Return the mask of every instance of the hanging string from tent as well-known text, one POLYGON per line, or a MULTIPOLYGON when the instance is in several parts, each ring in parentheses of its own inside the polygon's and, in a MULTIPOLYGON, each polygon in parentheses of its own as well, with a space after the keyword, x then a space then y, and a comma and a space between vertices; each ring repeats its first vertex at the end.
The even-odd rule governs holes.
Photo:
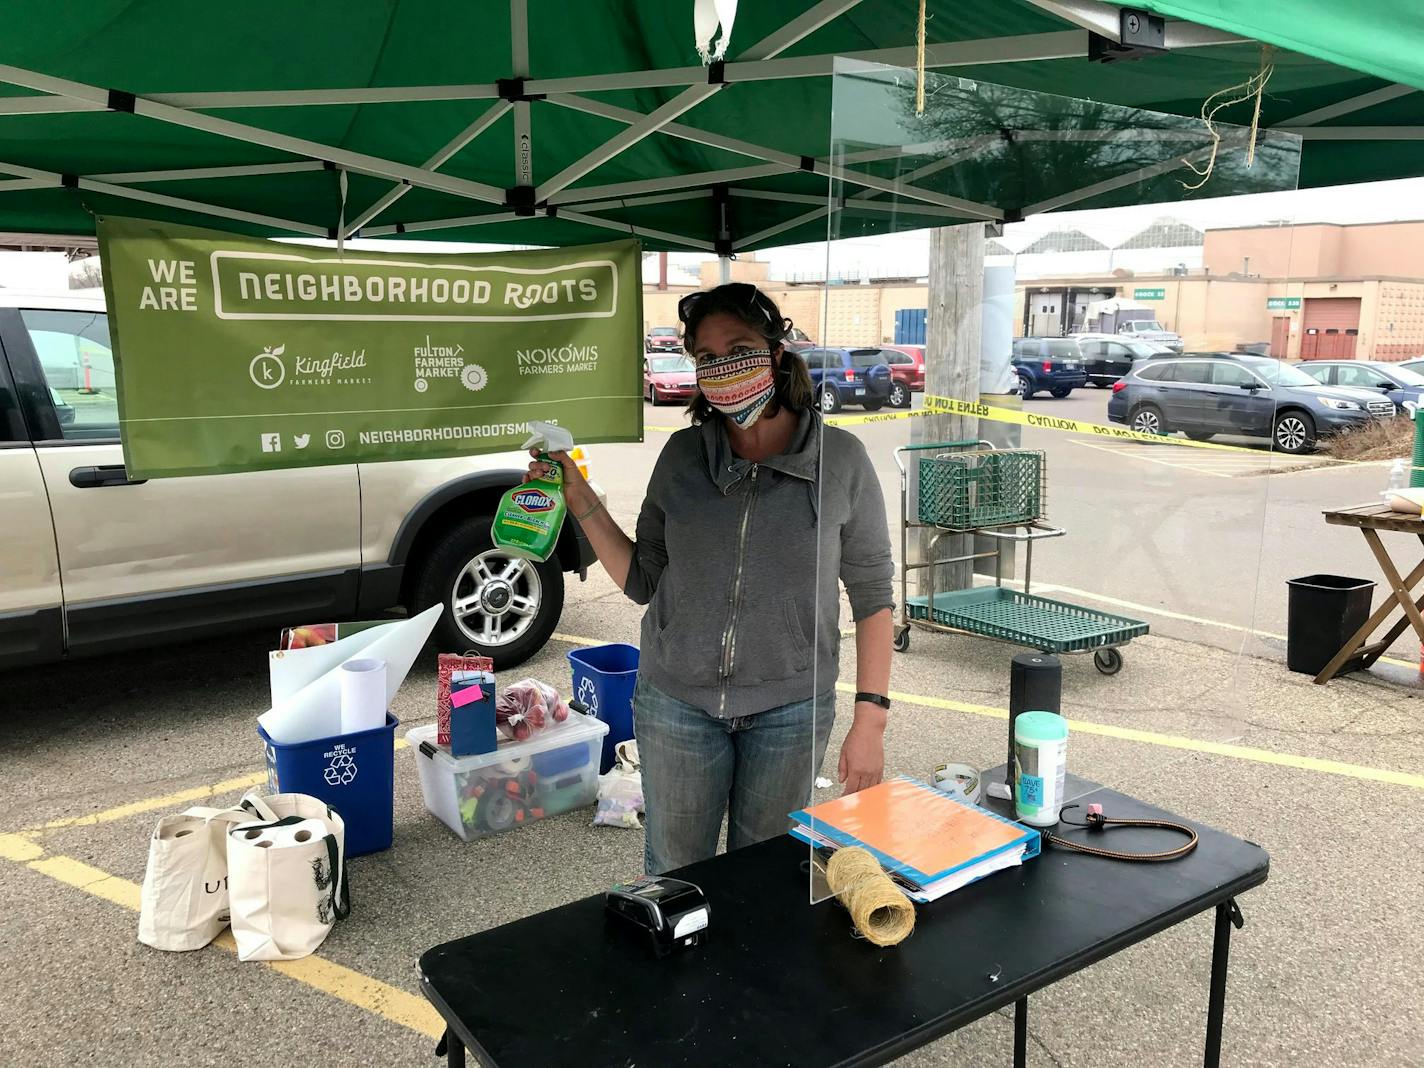
POLYGON ((925 104, 925 59, 926 37, 926 0, 919 0, 917 28, 917 71, 916 94, 916 116, 923 115, 925 104))
POLYGON ((1215 117, 1222 110, 1247 101, 1254 101, 1252 118, 1248 134, 1246 161, 1247 168, 1253 166, 1258 135, 1262 96, 1274 70, 1270 57, 1275 49, 1268 44, 1262 46, 1260 66, 1257 73, 1244 81, 1218 91, 1207 98, 1201 107, 1201 118, 1212 139, 1209 156, 1204 166, 1199 167, 1188 157, 1181 161, 1201 179, 1194 184, 1179 182, 1185 190, 1194 191, 1204 186, 1213 174, 1222 137, 1215 124, 1215 117))

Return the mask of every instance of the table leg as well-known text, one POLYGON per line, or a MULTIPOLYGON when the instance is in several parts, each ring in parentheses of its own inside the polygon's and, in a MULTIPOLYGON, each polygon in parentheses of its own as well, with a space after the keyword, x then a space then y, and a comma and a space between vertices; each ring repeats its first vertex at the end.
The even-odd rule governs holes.
POLYGON ((1410 577, 1414 580, 1407 583, 1400 575, 1376 531, 1365 528, 1363 533, 1381 569, 1395 594, 1395 599, 1403 609, 1413 626, 1422 643, 1424 643, 1424 616, 1415 604, 1411 591, 1416 580, 1415 575, 1421 569, 1416 566, 1410 577))
POLYGON ((447 1068, 465 1068, 465 1047, 457 1035, 447 1028, 436 1047, 435 1053, 436 1057, 445 1056, 447 1068))
POLYGON ((1241 927, 1244 922, 1237 904, 1233 898, 1218 905, 1216 910, 1209 996, 1208 1017, 1204 1062, 1205 1068, 1219 1068, 1231 926, 1241 927))
MULTIPOLYGON (((1391 593, 1314 679, 1319 685, 1327 682, 1365 645, 1368 638, 1399 605, 1399 595, 1393 584, 1398 576, 1376 533, 1370 530, 1363 530, 1366 540, 1383 567, 1387 562, 1386 578, 1391 584, 1391 593)), ((1407 593, 1424 577, 1424 561, 1421 561, 1400 583, 1406 590, 1405 599, 1416 616, 1420 611, 1407 593)), ((1411 623, 1410 615, 1406 615, 1390 632, 1390 643, 1411 623)))
POLYGON ((1014 1068, 1026 1068, 1028 999, 1026 995, 1015 1002, 1014 1025, 1014 1068))

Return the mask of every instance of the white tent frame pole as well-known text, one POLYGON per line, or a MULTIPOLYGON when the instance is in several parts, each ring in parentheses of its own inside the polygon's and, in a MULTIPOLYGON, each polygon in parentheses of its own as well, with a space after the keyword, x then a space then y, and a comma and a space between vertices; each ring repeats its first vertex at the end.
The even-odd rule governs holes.
MULTIPOLYGON (((485 184, 424 171, 419 168, 332 146, 279 134, 208 115, 184 110, 137 96, 132 98, 133 113, 142 117, 302 156, 328 161, 353 172, 371 174, 483 202, 504 204, 504 191, 485 184)), ((38 73, 10 65, 0 65, 0 81, 91 103, 110 104, 110 93, 107 89, 38 73)))
MULTIPOLYGON (((171 196, 109 183, 92 178, 80 177, 76 181, 76 188, 100 193, 120 198, 169 207, 229 220, 240 221, 308 236, 327 237, 327 229, 309 224, 171 196)), ((32 184, 29 188, 64 187, 64 175, 11 163, 0 161, 0 173, 14 174, 32 184)))
MULTIPOLYGON (((493 82, 452 85, 162 93, 148 95, 147 100, 181 109, 219 110, 223 109, 347 105, 497 99, 500 91, 493 82)), ((1078 58, 1086 56, 1086 42, 1078 29, 926 45, 926 68, 1078 58)), ((728 62, 723 69, 726 83, 829 76, 839 58, 908 68, 916 63, 916 49, 908 47, 780 59, 728 62)), ((689 86, 704 82, 707 70, 699 65, 670 68, 528 80, 524 90, 531 95, 689 86)), ((0 115, 47 114, 107 110, 106 101, 76 100, 63 92, 56 97, 18 98, 0 103, 0 115)), ((1188 23, 1168 21, 1168 48, 1179 49, 1248 42, 1245 38, 1188 23)))
MULTIPOLYGON (((1026 217, 1033 214, 1054 210, 1099 194, 1112 191, 1171 171, 1210 158, 1213 149, 1209 146, 1184 156, 1171 158, 1098 183, 1067 192, 1024 207, 1022 213, 1026 217)), ((1217 150, 1241 142, 1240 138, 1224 138, 1217 150)))
POLYGON ((779 163, 677 175, 599 186, 587 186, 566 190, 550 198, 550 204, 556 206, 579 203, 585 200, 608 199, 662 192, 701 186, 732 183, 783 174, 787 172, 787 168, 779 163))
MULTIPOLYGON (((819 160, 814 163, 814 173, 824 176, 833 176, 851 183, 955 209, 972 217, 990 219, 1002 218, 1002 214, 993 207, 925 191, 886 179, 881 179, 819 160)), ((802 171, 802 158, 793 154, 675 123, 664 123, 661 128, 662 133, 697 143, 778 164, 785 173, 802 171)), ((575 110, 623 122, 635 122, 645 117, 631 110, 576 96, 564 94, 549 101, 575 110)), ((604 196, 619 195, 612 189, 604 189, 604 196)), ((556 194, 549 202, 558 204, 560 196, 556 194)), ((577 194, 586 190, 576 189, 568 191, 577 194)))
POLYGON ((564 219, 592 226, 638 236, 650 237, 701 251, 716 251, 713 243, 660 230, 600 218, 578 212, 561 210, 557 214, 557 218, 564 219))
POLYGON ((1398 84, 1392 84, 1364 94, 1293 117, 1282 124, 1291 127, 1299 127, 1310 126, 1414 93, 1418 91, 1415 87, 1398 84))
POLYGON ((402 234, 433 230, 459 228, 518 221, 527 217, 511 211, 437 220, 430 220, 401 224, 391 224, 367 228, 363 233, 363 237, 398 236, 402 234))
POLYGON ((710 198, 712 194, 711 189, 705 188, 685 191, 636 197, 627 197, 588 202, 569 203, 567 209, 583 212, 617 210, 629 207, 659 204, 710 198))
MULTIPOLYGON (((0 193, 27 191, 45 188, 52 188, 60 183, 50 179, 30 178, 22 178, 10 181, 0 181, 0 193)), ((0 169, 4 169, 1 165, 0 169)))
MULTIPOLYGON (((1028 0, 1033 6, 1095 33, 1117 40, 1121 31, 1120 16, 1122 5, 1094 0, 1028 0)), ((1167 50, 1196 46, 1206 43, 1214 44, 1243 42, 1247 39, 1183 20, 1167 20, 1165 24, 1165 46, 1167 50)))
POLYGON ((794 217, 733 242, 733 250, 739 250, 758 243, 763 240, 826 216, 832 211, 829 205, 823 205, 799 216, 794 217))
MULTIPOLYGON (((422 169, 434 171, 453 157, 505 114, 512 107, 509 102, 501 100, 495 103, 422 165, 422 169)), ((399 200, 413 187, 409 184, 401 183, 390 190, 356 217, 347 227, 346 238, 354 235, 399 200)))
POLYGON ((206 167, 143 171, 100 173, 86 176, 95 180, 119 184, 214 179, 321 171, 325 169, 324 162, 313 160, 285 163, 206 167))
POLYGON ((1325 127, 1284 125, 1269 127, 1272 132, 1293 134, 1305 140, 1424 140, 1424 126, 1398 126, 1325 127))
MULTIPOLYGON (((964 222, 964 217, 961 211, 924 204, 887 203, 864 199, 865 195, 878 196, 878 191, 870 190, 864 194, 846 201, 844 208, 867 212, 896 213, 951 219, 957 222, 964 222)), ((824 205, 827 197, 804 194, 789 194, 771 191, 734 189, 729 190, 730 195, 735 198, 762 200, 780 203, 793 203, 813 205, 824 205)))
MULTIPOLYGON (((516 101, 513 106, 514 116, 513 150, 515 186, 534 186, 531 106, 528 101, 516 101)), ((529 44, 527 0, 510 0, 511 40, 512 44, 511 69, 513 78, 527 78, 529 74, 529 44)))
MULTIPOLYGON (((723 82, 690 86, 649 114, 642 116, 630 126, 561 171, 547 182, 539 185, 535 195, 536 201, 544 201, 638 142, 655 133, 695 106, 724 88, 723 82)), ((743 52, 740 61, 760 61, 770 59, 858 4, 862 0, 821 0, 812 7, 774 33, 767 36, 743 52)))

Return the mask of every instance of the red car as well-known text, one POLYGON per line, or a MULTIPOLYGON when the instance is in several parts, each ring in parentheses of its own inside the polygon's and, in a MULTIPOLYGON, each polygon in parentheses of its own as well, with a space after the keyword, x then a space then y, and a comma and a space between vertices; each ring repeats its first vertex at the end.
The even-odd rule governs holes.
POLYGON ((676 327, 653 327, 645 337, 645 351, 649 352, 670 351, 681 351, 682 343, 676 327))
POLYGON ((784 347, 797 351, 802 351, 815 347, 815 343, 801 329, 793 327, 783 342, 784 347))
POLYGON ((911 393, 925 390, 925 347, 917 345, 888 345, 884 347, 892 378, 892 386, 889 403, 892 407, 907 408, 911 406, 911 393))
POLYGON ((644 367, 644 399, 654 405, 670 402, 685 402, 691 399, 695 388, 696 380, 693 361, 685 355, 648 354, 644 367))

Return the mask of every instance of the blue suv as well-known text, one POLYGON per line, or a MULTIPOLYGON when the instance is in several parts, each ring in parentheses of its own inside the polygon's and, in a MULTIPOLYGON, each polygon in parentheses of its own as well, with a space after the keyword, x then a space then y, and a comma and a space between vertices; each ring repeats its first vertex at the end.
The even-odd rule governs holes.
POLYGON ((1012 361, 1019 382, 1021 397, 1029 400, 1036 392, 1046 391, 1056 398, 1065 398, 1076 388, 1086 386, 1089 378, 1083 354, 1076 339, 1061 337, 1030 337, 1014 339, 1012 361))
POLYGON ((818 347, 804 350, 799 353, 808 366, 820 409, 825 414, 833 414, 849 403, 858 405, 870 411, 878 410, 888 402, 893 387, 887 352, 878 347, 860 348, 840 348, 818 347))

